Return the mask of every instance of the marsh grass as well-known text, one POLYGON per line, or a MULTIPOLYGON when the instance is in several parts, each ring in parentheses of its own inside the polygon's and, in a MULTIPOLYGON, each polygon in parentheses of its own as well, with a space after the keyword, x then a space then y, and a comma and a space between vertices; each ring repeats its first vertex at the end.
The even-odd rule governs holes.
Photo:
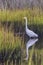
POLYGON ((6 65, 7 64, 8 65, 9 61, 13 58, 16 58, 17 59, 20 55, 21 42, 22 38, 19 38, 21 37, 16 35, 15 37, 14 35, 13 31, 12 33, 10 29, 9 31, 7 27, 5 29, 4 27, 0 25, 0 62, 3 62, 0 64, 5 64, 6 65), (19 53, 19 54, 18 55, 18 53, 19 53))
POLYGON ((34 46, 33 46, 31 51, 30 54, 30 58, 28 64, 29 65, 33 64, 32 63, 32 59, 34 50, 34 46))
POLYGON ((4 30, 3 26, 0 30, 0 51, 4 49, 9 50, 7 49, 11 49, 9 48, 13 49, 21 45, 21 40, 19 36, 14 36, 14 33, 10 31, 6 30, 4 30))
POLYGON ((8 21, 13 22, 23 22, 24 24, 24 20, 23 17, 26 16, 27 16, 28 20, 28 23, 31 24, 42 24, 43 22, 43 11, 41 9, 37 8, 30 9, 29 7, 29 9, 19 10, 0 10, 0 21, 2 22, 6 21, 4 22, 8 21))
MULTIPOLYGON (((0 22, 22 22, 24 25, 24 21, 23 17, 26 16, 27 16, 28 20, 28 24, 35 24, 36 26, 40 24, 41 25, 43 24, 43 11, 38 8, 32 8, 34 9, 30 9, 26 10, 27 9, 21 10, 12 10, 14 11, 8 10, 2 10, 4 11, 0 10, 0 22)), ((0 28, 0 52, 5 49, 6 51, 6 52, 11 49, 12 50, 13 50, 10 55, 9 57, 11 57, 12 54, 15 48, 23 47, 24 41, 25 40, 22 41, 21 37, 16 35, 15 37, 14 35, 14 31, 13 33, 10 29, 9 31, 6 27, 6 31, 3 27, 2 25, 0 28), (22 42, 22 47, 21 45, 22 42)), ((35 65, 36 64, 37 65, 41 65, 39 64, 43 65, 43 49, 35 49, 34 51, 34 45, 30 51, 30 58, 28 62, 28 65, 35 65), (34 52, 35 58, 33 55, 34 52), (36 59, 33 59, 34 58, 36 59), (34 61, 34 62, 33 63, 33 61, 34 61), (34 63, 35 61, 35 64, 34 63)), ((37 27, 38 32, 39 30, 38 34, 39 32, 43 33, 43 31, 42 26, 39 26, 40 27, 37 27)), ((8 62, 9 64, 8 60, 9 62, 9 58, 7 61, 2 64, 5 65, 9 65, 8 62)), ((25 63, 21 62, 21 65, 27 65, 25 63)), ((12 62, 11 60, 10 65, 13 65, 13 61, 12 62)), ((16 65, 16 63, 14 64, 16 65)), ((31 28, 32 28, 32 27, 31 26, 31 28)))
MULTIPOLYGON (((32 46, 32 48, 29 51, 30 54, 29 55, 31 56, 29 57, 28 63, 26 62, 24 63, 23 61, 20 60, 23 60, 23 58, 21 59, 18 58, 19 55, 19 51, 18 50, 19 48, 23 48, 24 49, 24 38, 22 39, 21 37, 17 36, 17 33, 15 37, 13 32, 7 29, 4 29, 4 27, 2 26, 0 27, 0 52, 2 52, 2 50, 4 50, 5 48, 6 52, 8 52, 11 49, 11 51, 7 61, 5 61, 3 63, 1 63, 2 65, 13 65, 13 64, 16 65, 17 64, 17 61, 19 59, 19 62, 18 63, 19 65, 35 65, 36 64, 36 65, 43 65, 43 48, 42 49, 37 49, 37 48, 35 48, 35 45, 34 46, 32 46), (12 61, 10 61, 11 59, 9 59, 10 58, 12 57, 13 58, 15 56, 15 58, 17 58, 15 61, 15 64, 13 60, 12 61), (12 57, 13 52, 14 52, 15 48, 17 49, 17 53, 15 53, 15 55, 13 55, 13 57, 12 57), (10 61, 10 64, 9 61, 10 61), (20 64, 19 64, 20 63, 20 64)), ((3 57, 4 59, 6 58, 6 55, 3 57)), ((25 57, 25 54, 24 54, 25 57)), ((22 57, 22 56, 19 56, 22 57)), ((42 42, 43 43, 43 42, 42 42)), ((4 51, 3 51, 4 52, 4 51)), ((23 51, 24 52, 24 51, 23 51)), ((2 54, 3 55, 3 54, 2 54)))

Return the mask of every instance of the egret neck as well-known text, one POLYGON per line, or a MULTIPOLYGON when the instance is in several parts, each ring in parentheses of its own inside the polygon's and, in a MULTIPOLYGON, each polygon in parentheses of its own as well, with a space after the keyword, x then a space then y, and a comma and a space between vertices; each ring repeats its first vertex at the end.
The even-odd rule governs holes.
POLYGON ((27 17, 26 19, 26 30, 27 28, 27 17))

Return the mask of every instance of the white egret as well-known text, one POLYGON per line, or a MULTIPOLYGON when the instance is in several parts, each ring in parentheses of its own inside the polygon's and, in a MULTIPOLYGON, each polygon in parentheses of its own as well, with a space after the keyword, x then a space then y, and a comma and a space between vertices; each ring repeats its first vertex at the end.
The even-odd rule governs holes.
POLYGON ((27 17, 24 17, 24 18, 26 22, 26 33, 30 38, 33 37, 31 38, 38 37, 38 35, 29 29, 28 30, 27 23, 27 17))

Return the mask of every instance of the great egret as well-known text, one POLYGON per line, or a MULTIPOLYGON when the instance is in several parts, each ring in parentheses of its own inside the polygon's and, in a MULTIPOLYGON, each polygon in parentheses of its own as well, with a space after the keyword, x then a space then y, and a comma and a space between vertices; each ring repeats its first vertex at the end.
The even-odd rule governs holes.
POLYGON ((38 35, 29 29, 28 30, 27 23, 27 17, 24 17, 24 18, 26 22, 26 33, 30 38, 33 37, 31 38, 35 37, 38 37, 38 35))
POLYGON ((28 60, 29 55, 28 52, 29 48, 33 45, 39 40, 37 39, 30 39, 26 44, 26 56, 25 60, 28 60))

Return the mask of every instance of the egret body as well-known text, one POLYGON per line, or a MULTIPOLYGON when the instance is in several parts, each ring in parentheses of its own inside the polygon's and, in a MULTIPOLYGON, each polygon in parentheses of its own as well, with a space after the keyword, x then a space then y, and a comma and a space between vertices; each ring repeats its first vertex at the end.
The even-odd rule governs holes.
POLYGON ((24 18, 26 22, 26 26, 25 30, 27 35, 31 38, 32 36, 32 38, 37 37, 38 37, 38 35, 29 29, 28 30, 27 23, 27 17, 24 17, 24 18))

